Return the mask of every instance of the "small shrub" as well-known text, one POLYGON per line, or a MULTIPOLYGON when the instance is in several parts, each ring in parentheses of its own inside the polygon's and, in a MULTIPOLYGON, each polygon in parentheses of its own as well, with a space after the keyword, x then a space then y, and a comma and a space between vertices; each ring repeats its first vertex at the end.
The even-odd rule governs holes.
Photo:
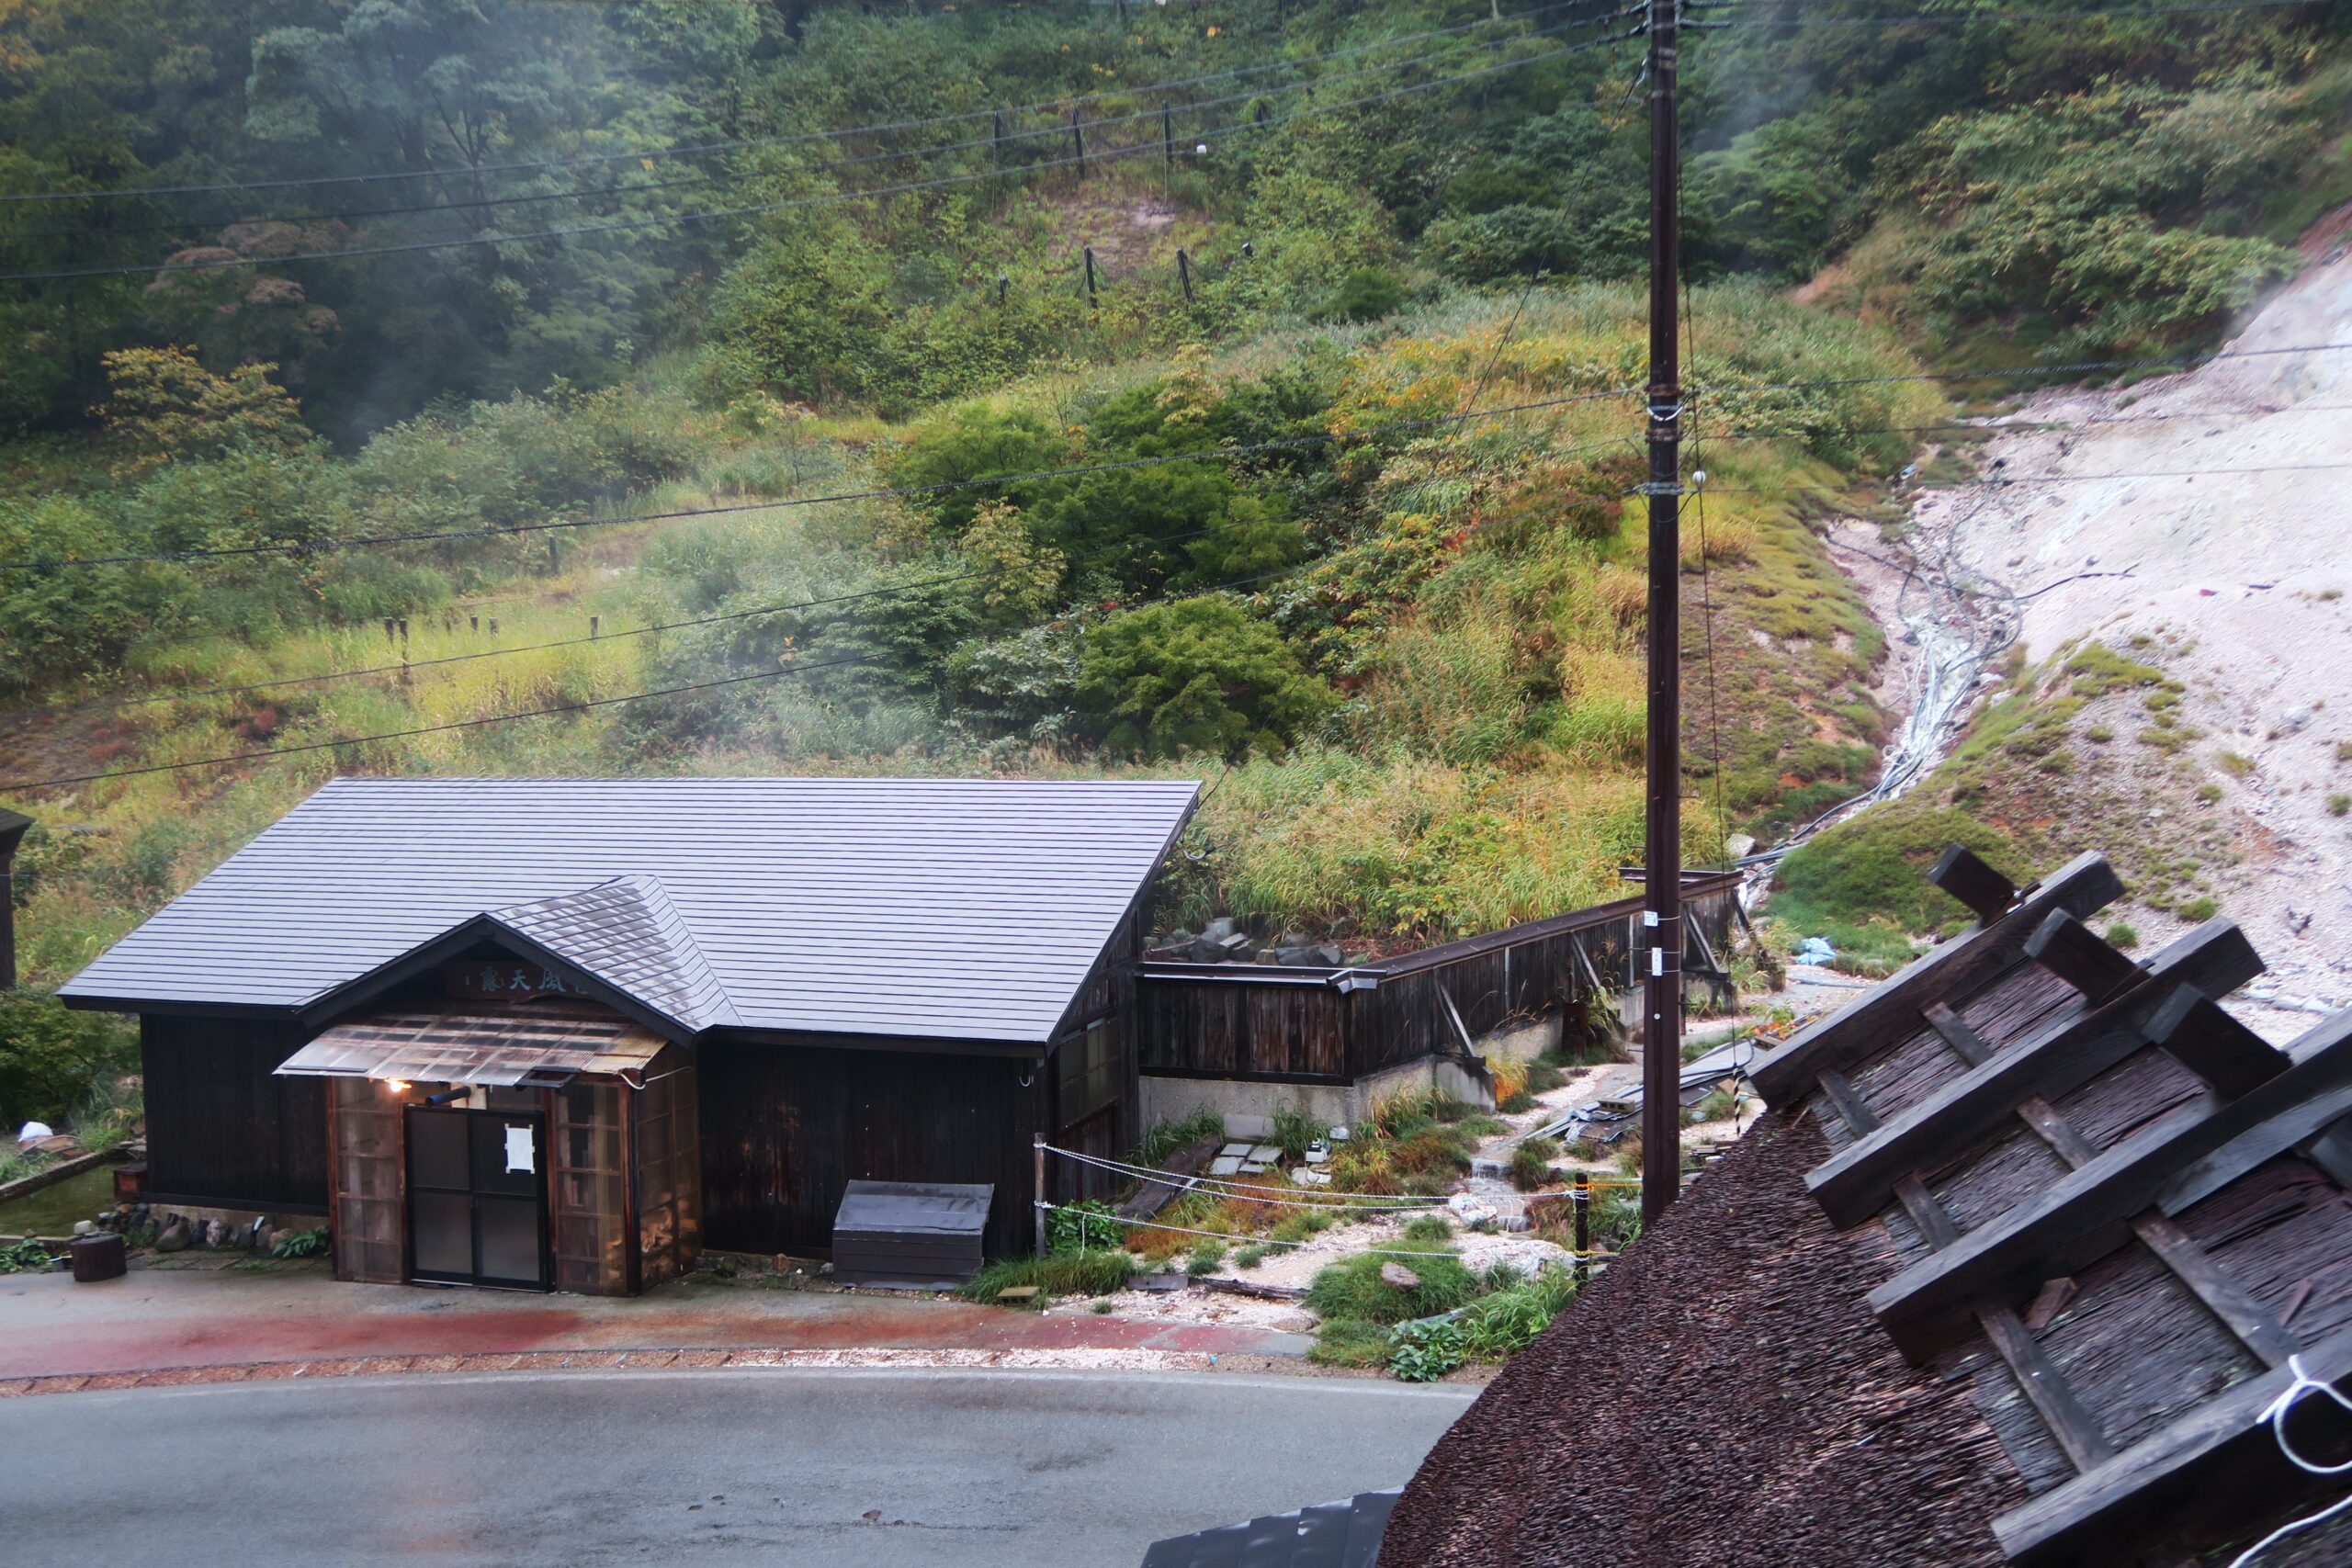
POLYGON ((1544 1055, 1532 1059, 1528 1065, 1526 1089, 1532 1095, 1540 1095, 1560 1088, 1566 1081, 1564 1065, 1551 1055, 1544 1055))
POLYGON ((1522 1191, 1532 1191, 1545 1185, 1552 1178, 1552 1162, 1562 1151, 1557 1140, 1547 1138, 1534 1138, 1521 1142, 1513 1150, 1507 1166, 1507 1173, 1514 1187, 1522 1191))
POLYGON ((1326 1131, 1325 1125, 1294 1107, 1283 1107, 1276 1110, 1272 1117, 1272 1132, 1269 1141, 1277 1146, 1284 1156, 1294 1160, 1303 1157, 1308 1146, 1321 1138, 1326 1131))
POLYGON ((1107 1315, 1114 1310, 1112 1303, 1107 1300, 1097 1300, 1091 1304, 1091 1311, 1097 1314, 1107 1315))
POLYGON ((2256 770, 2255 760, 2234 750, 2223 751, 2216 761, 2216 766, 2223 773, 2234 778, 2244 779, 2256 770))
POLYGON ((2219 913, 2218 900, 2210 896, 2200 896, 2179 905, 2177 911, 2182 919, 2193 922, 2200 922, 2211 919, 2219 913))
POLYGON ((2139 939, 2135 928, 2126 922, 2117 921, 2109 925, 2105 932, 2106 940, 2112 945, 2120 949, 2128 949, 2136 945, 2139 939))
POLYGON ((1004 1289, 1032 1285, 1041 1287, 1041 1300, 1050 1295, 1106 1295, 1126 1288, 1136 1270, 1134 1260, 1124 1252, 1104 1250, 1061 1256, 1007 1259, 989 1264, 956 1292, 964 1298, 982 1302, 994 1301, 1004 1289))
POLYGON ((1239 1248, 1233 1256, 1233 1261, 1236 1268, 1244 1270, 1253 1269, 1262 1263, 1268 1252, 1268 1247, 1259 1245, 1254 1245, 1239 1248))
POLYGON ((328 1251, 330 1244, 329 1231, 324 1226, 279 1235, 271 1245, 272 1255, 280 1258, 304 1258, 322 1255, 328 1251))
POLYGON ((1738 1101, 1736 1091, 1729 1089, 1718 1089, 1710 1093, 1686 1113, 1690 1124, 1718 1121, 1729 1118, 1735 1114, 1738 1101))
POLYGON ((1406 1241, 1415 1243, 1444 1243, 1453 1238, 1453 1226, 1445 1217, 1435 1214, 1423 1214, 1411 1219, 1404 1227, 1402 1235, 1406 1241))
POLYGON ((1303 1243, 1343 1222, 1341 1215, 1318 1209, 1310 1208, 1294 1212, 1276 1223, 1268 1234, 1269 1240, 1277 1243, 1303 1243))
POLYGON ((1540 1271, 1533 1280, 1508 1286, 1473 1302, 1457 1318, 1469 1356, 1482 1359, 1500 1359, 1526 1348, 1573 1298, 1577 1288, 1574 1274, 1566 1267, 1552 1265, 1540 1271))
POLYGON ((2327 810, 2331 816, 2342 817, 2352 811, 2352 794, 2336 793, 2329 795, 2326 804, 2327 810))
POLYGON ((2093 743, 2105 744, 2112 741, 2115 733, 2109 727, 2102 724, 2090 726, 2086 732, 2086 739, 2093 743))
POLYGON ((1099 1200, 1081 1200, 1049 1212, 1047 1222, 1047 1250, 1058 1256, 1102 1248, 1116 1248, 1123 1239, 1125 1228, 1111 1204, 1099 1200))
POLYGON ((1388 1360, 1390 1332, 1386 1325, 1353 1319, 1329 1319, 1319 1325, 1315 1346, 1308 1351, 1307 1359, 1317 1364, 1358 1368, 1384 1366, 1388 1360))
POLYGON ((1225 1258, 1225 1248, 1220 1243, 1206 1243, 1196 1248, 1187 1258, 1184 1267, 1185 1272, 1192 1277, 1201 1277, 1213 1273, 1225 1258))
POLYGON ((2223 798, 2224 792, 2220 785, 2209 782, 2199 786, 2196 792, 2196 798, 2208 805, 2217 803, 2223 798))
POLYGON ((1478 1293, 1478 1280, 1454 1257, 1441 1254, 1393 1259, 1374 1254, 1362 1254, 1327 1267, 1316 1275, 1306 1299, 1306 1305, 1325 1319, 1345 1318, 1385 1324, 1434 1315, 1464 1304, 1478 1293), (1401 1291, 1380 1279, 1381 1266, 1391 1261, 1401 1263, 1419 1280, 1417 1288, 1401 1291))
POLYGON ((1406 286, 1392 273, 1378 267, 1361 267, 1347 274, 1331 295, 1313 313, 1313 320, 1365 323, 1395 314, 1406 301, 1406 286))
POLYGON ((1516 1115, 1534 1109, 1537 1103, 1533 1095, 1522 1087, 1516 1089, 1509 1095, 1498 1098, 1497 1108, 1499 1112, 1509 1115, 1516 1115))
POLYGON ((0 1274, 42 1271, 50 1268, 51 1255, 46 1247, 33 1237, 28 1236, 6 1247, 0 1247, 0 1274))
POLYGON ((1388 1368, 1400 1382, 1437 1381, 1464 1365, 1469 1354, 1463 1332, 1453 1321, 1441 1318, 1398 1324, 1390 1334, 1388 1368))
POLYGON ((1204 1139, 1224 1137, 1224 1122, 1220 1114, 1205 1107, 1181 1121, 1155 1122, 1131 1155, 1126 1163, 1159 1167, 1182 1149, 1204 1139))

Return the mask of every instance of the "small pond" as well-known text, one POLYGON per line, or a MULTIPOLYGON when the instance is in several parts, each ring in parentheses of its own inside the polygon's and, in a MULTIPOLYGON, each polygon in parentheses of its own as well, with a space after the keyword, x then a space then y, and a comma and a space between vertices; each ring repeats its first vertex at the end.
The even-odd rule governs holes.
POLYGON ((12 1237, 29 1234, 50 1236, 70 1235, 75 1221, 88 1220, 113 1204, 114 1163, 107 1163, 0 1205, 0 1235, 12 1237))

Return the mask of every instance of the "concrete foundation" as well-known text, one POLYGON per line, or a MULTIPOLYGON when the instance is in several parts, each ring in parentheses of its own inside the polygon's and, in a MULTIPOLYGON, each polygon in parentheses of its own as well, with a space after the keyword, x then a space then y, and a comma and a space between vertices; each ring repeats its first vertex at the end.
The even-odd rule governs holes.
POLYGON ((1291 1083, 1145 1076, 1140 1079, 1142 1119, 1145 1125, 1182 1120, 1205 1108, 1227 1119, 1231 1133, 1236 1119, 1270 1117, 1276 1110, 1294 1109, 1326 1125, 1353 1125, 1366 1119, 1373 1106, 1404 1092, 1434 1089, 1485 1111, 1494 1109, 1488 1087, 1451 1059, 1431 1055, 1348 1085, 1291 1083))

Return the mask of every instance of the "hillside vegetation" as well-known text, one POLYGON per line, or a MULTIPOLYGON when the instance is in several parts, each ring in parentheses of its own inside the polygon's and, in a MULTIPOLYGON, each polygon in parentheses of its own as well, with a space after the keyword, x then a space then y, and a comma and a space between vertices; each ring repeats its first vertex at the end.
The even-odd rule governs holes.
MULTIPOLYGON (((1603 898, 1641 846, 1640 504, 1646 141, 1634 41, 1611 6, 1436 1, 874 8, 818 1, 0 0, 0 190, 110 197, 0 204, 0 273, 1 327, 20 351, 0 365, 0 755, 6 803, 36 816, 17 885, 30 978, 52 984, 334 773, 906 771, 1182 773, 1212 785, 1169 920, 1227 910, 1374 944, 1431 940, 1603 898)), ((2195 346, 2289 262, 2280 242, 2346 186, 2341 6, 2025 23, 1990 16, 1887 25, 1883 6, 1747 6, 1687 51, 1690 459, 1709 479, 1685 511, 1690 856, 1713 859, 1732 829, 1771 836, 1866 785, 1887 720, 1871 688, 1884 640, 1817 532, 1833 515, 1871 514, 1948 404, 1920 367, 1993 368, 2195 346)), ((0 1110, 59 1101, 0 1080, 0 1110)))

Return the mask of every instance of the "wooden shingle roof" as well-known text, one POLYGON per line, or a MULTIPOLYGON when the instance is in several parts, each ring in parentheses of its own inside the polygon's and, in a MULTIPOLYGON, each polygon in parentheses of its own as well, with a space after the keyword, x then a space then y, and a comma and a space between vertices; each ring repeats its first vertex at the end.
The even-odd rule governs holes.
MULTIPOLYGON (((1532 1397, 1580 1396, 1579 1324, 1598 1340, 1637 1283, 1670 1313, 1736 1322, 1763 1341, 1810 1344, 1783 1371, 1784 1401, 1720 1423, 1703 1455, 1661 1454, 1652 1483, 1672 1495, 1707 1466, 1731 1482, 1713 1518, 1662 1506, 1643 1537, 1657 1561, 1747 1562, 1747 1537, 1805 1539, 1811 1561, 1879 1562, 1908 1529, 1925 1562, 2174 1565, 2217 1562, 2332 1494, 2290 1462, 2262 1416, 2301 1370, 2352 1389, 2352 1012, 2329 1019, 2282 1050, 2258 1038, 2215 1002, 2261 972, 2261 961, 2234 924, 2210 920, 2143 963, 2117 951, 2082 923, 2121 890, 2104 860, 2086 855, 2024 891, 1956 849, 1933 874, 1979 914, 1979 923, 1760 1061, 1751 1077, 1774 1109, 1745 1147, 1711 1174, 1493 1387, 1497 1412, 1532 1397), (1801 1498, 1746 1496, 1736 1482, 1756 1445, 1789 1443, 1779 1410, 1824 1401, 1874 1411, 1849 1440, 1894 1450, 1923 1436, 1972 1454, 1977 1502, 1954 1517, 1958 1480, 1914 1471, 1878 1474, 1807 1510, 1801 1498), (1762 1271, 1725 1269, 1681 1243, 1685 1225, 1764 1224, 1758 1204, 1812 1208, 1810 1247, 1836 1247, 1847 1260, 1838 1300, 1805 1303, 1762 1271), (1785 1378, 1832 1366, 1852 1348, 1817 1338, 1823 1323, 1855 1323, 1912 1371, 1849 1375, 1849 1388, 1788 1390, 1785 1378), (1766 1178, 1780 1152, 1804 1148, 1803 1197, 1766 1178), (1965 1389, 1973 1419, 1925 1397, 1938 1386, 1965 1389), (1838 1542, 1866 1540, 1873 1552, 1840 1556, 1838 1542), (1979 1421, 1998 1446, 1972 1443, 1979 1421)), ((1519 1538, 1444 1527, 1472 1514, 1479 1483, 1442 1449, 1401 1502, 1387 1563, 1540 1562, 1595 1538, 1582 1478, 1563 1477, 1548 1526, 1519 1538)), ((2352 1514, 2282 1540, 2263 1565, 2352 1562, 2352 1514)), ((2312 1459, 2344 1459, 2352 1423, 2314 1399, 2292 1428, 2312 1459)), ((1659 1383, 1620 1404, 1635 1432, 1704 1392, 1659 1383)), ((1831 1455, 1826 1435, 1796 1461, 1871 1476, 1867 1459, 1831 1455)), ((1457 1429, 1471 1446, 1500 1437, 1484 1399, 1457 1429)))

